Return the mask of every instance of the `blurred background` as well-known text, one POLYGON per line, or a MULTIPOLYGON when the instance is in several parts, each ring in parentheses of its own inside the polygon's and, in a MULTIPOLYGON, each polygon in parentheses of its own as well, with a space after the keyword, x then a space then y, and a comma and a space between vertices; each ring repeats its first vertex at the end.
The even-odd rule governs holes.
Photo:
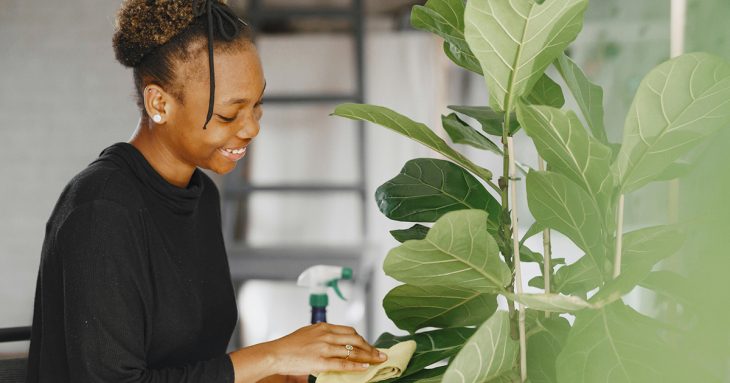
MULTIPOLYGON (((214 177, 222 194, 223 222, 232 276, 238 293, 239 325, 229 349, 275 339, 309 323, 308 291, 295 285, 297 275, 310 265, 323 264, 353 267, 354 281, 342 284, 347 303, 330 295, 329 322, 354 326, 372 342, 383 332, 402 333, 387 319, 381 305, 382 297, 398 283, 383 274, 381 264, 389 249, 398 244, 387 231, 411 226, 387 220, 376 208, 374 189, 397 174, 407 160, 418 157, 437 157, 435 153, 383 128, 329 116, 339 102, 362 102, 386 106, 427 125, 443 136, 440 119, 450 105, 487 105, 484 80, 452 64, 444 55, 439 37, 410 28, 410 8, 425 1, 399 0, 232 0, 228 3, 253 23, 268 85, 260 134, 234 173, 214 177)), ((115 62, 111 44, 115 12, 120 1, 94 0, 37 1, 0 0, 0 267, 0 328, 30 326, 45 223, 64 185, 111 144, 129 139, 138 122, 131 72, 115 62)), ((684 40, 684 51, 706 50, 730 59, 730 35, 725 24, 730 14, 728 0, 595 0, 590 2, 583 31, 569 52, 593 81, 604 87, 609 140, 620 141, 625 116, 640 81, 651 68, 670 58, 671 41, 684 40), (683 5, 673 20, 672 3, 683 5)), ((704 186, 719 192, 728 185, 707 183, 728 159, 725 149, 708 145, 700 152, 705 168, 682 186, 657 183, 627 197, 626 226, 672 221, 703 210, 690 202, 700 202, 706 212, 719 211, 723 198, 705 199, 704 186)), ((502 159, 457 144, 457 148, 498 175, 502 159)), ((28 341, 0 342, 0 357, 27 353, 28 341)), ((527 138, 520 132, 516 138, 518 161, 536 167, 536 154, 519 143, 527 138)), ((552 247, 569 261, 581 254, 557 234, 552 247)), ((657 304, 637 290, 626 299, 645 310, 656 310, 657 304)), ((532 223, 525 200, 520 205, 522 233, 532 223)), ((727 289, 727 284, 714 284, 707 289, 727 289)), ((537 275, 538 270, 527 268, 526 273, 537 275)))

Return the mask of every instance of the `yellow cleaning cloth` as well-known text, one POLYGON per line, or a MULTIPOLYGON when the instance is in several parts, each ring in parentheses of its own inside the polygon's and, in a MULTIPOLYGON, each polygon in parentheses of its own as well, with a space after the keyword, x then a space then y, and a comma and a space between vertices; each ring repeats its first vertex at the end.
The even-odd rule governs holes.
POLYGON ((323 372, 318 375, 316 383, 364 383, 381 381, 392 378, 399 377, 405 370, 416 348, 416 341, 410 340, 395 345, 388 349, 377 348, 378 350, 386 354, 388 358, 385 362, 378 364, 371 364, 368 370, 360 372, 323 372))

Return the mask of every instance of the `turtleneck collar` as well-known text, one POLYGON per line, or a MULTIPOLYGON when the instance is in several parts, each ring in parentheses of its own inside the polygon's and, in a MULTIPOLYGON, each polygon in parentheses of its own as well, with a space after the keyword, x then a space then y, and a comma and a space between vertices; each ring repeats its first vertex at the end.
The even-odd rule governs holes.
POLYGON ((203 178, 201 169, 195 168, 190 181, 186 188, 181 188, 168 182, 155 170, 138 149, 128 142, 120 142, 112 145, 101 152, 99 158, 93 162, 110 161, 120 166, 128 168, 133 174, 159 198, 160 202, 177 214, 190 214, 195 210, 203 190, 203 178))

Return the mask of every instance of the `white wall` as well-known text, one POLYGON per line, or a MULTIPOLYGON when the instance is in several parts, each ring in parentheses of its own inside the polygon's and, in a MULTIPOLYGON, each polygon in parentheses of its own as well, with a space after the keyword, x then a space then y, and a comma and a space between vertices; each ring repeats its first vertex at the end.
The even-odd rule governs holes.
MULTIPOLYGON (((117 141, 125 141, 131 134, 137 121, 132 95, 131 74, 115 61, 111 45, 113 18, 118 2, 106 0, 33 1, 1 0, 0 5, 0 144, 0 285, 0 327, 26 326, 31 323, 33 298, 45 223, 62 188, 72 176, 94 159, 104 147, 117 141)), ((14 344, 0 344, 0 350, 27 350, 27 341, 14 344)))

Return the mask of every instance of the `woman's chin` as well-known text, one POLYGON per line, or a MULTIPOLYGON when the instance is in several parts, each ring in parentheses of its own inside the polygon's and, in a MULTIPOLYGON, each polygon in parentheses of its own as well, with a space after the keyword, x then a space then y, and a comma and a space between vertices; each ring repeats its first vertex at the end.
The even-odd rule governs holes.
POLYGON ((217 174, 222 175, 227 174, 231 172, 235 169, 237 164, 236 162, 229 161, 223 164, 217 163, 208 164, 209 166, 203 167, 212 171, 217 174))

